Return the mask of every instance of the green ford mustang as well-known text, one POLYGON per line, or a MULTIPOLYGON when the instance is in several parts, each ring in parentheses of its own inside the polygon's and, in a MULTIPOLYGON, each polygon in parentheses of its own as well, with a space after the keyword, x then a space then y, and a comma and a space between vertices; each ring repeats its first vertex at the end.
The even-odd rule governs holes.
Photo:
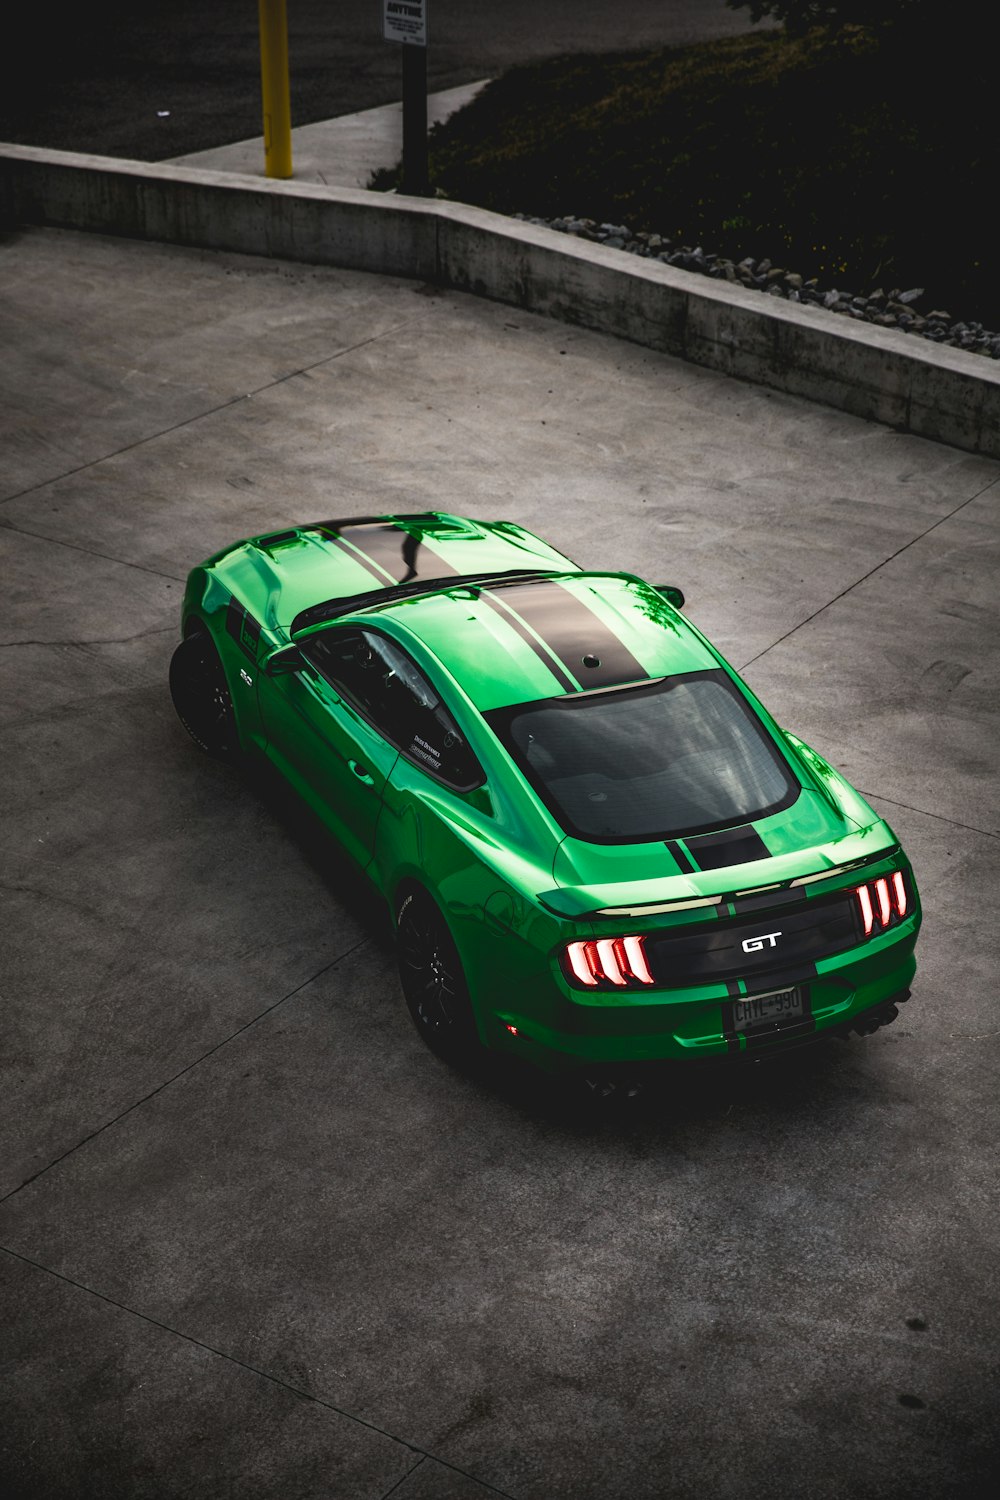
POLYGON ((239 541, 192 571, 169 682, 179 716, 196 742, 210 754, 262 754, 287 778, 372 880, 395 918, 402 989, 417 1030, 440 1055, 465 1061, 482 1046, 509 1051, 551 1070, 666 1059, 708 1059, 785 1049, 825 1031, 865 1033, 894 1018, 913 978, 920 907, 911 868, 891 830, 830 764, 774 722, 729 665, 681 614, 682 594, 624 573, 588 573, 520 526, 432 513, 328 521, 239 541))

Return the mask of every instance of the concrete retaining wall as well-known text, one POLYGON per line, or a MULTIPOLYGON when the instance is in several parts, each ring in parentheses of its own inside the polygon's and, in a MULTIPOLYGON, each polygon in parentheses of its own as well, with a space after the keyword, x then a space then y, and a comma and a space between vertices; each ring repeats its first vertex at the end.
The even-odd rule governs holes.
POLYGON ((984 358, 752 292, 463 205, 183 168, 13 146, 0 146, 1 204, 5 222, 52 225, 318 263, 436 282, 610 334, 737 376, 972 451, 1000 458, 1000 365, 984 358))

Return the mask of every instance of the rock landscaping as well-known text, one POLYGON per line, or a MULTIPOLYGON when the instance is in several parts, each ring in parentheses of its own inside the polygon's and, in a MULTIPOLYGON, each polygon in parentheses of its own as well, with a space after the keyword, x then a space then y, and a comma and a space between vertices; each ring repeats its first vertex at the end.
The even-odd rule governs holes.
POLYGON ((664 263, 794 302, 815 305, 840 316, 898 330, 1000 360, 1000 333, 991 331, 974 321, 954 321, 948 311, 938 307, 923 312, 918 305, 925 294, 922 287, 879 289, 863 294, 821 285, 816 277, 807 279, 793 270, 748 255, 737 262, 697 246, 680 245, 659 234, 574 216, 545 218, 519 213, 512 216, 524 222, 546 227, 645 258, 657 259, 664 263))

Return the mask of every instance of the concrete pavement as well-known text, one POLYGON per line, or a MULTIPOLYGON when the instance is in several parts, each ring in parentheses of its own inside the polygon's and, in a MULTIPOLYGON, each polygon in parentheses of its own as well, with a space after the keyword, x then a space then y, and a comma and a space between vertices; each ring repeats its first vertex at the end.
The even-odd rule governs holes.
POLYGON ((397 1499, 749 1500, 973 1500, 997 1478, 997 935, 992 917, 1000 858, 996 601, 1000 464, 521 311, 391 277, 48 230, 20 230, 3 239, 0 518, 9 601, 2 627, 3 964, 0 1477, 15 1496, 397 1499), (927 911, 914 998, 895 1026, 862 1043, 828 1045, 786 1067, 670 1086, 607 1118, 542 1091, 458 1078, 423 1050, 404 1015, 383 915, 295 803, 269 783, 200 759, 173 715, 165 682, 187 567, 234 537, 321 514, 439 508, 520 520, 586 565, 624 567, 682 584, 691 612, 782 720, 842 767, 889 818, 912 855, 927 911))
MULTIPOLYGON (((395 166, 402 156, 402 103, 397 102, 295 128, 292 133, 293 180, 338 187, 365 188, 374 170, 395 166)), ((173 158, 173 163, 206 170, 264 175, 264 149, 260 135, 246 140, 173 158)), ((482 80, 427 96, 427 120, 429 130, 469 103, 489 80, 482 80)))
MULTIPOLYGON (((994 458, 1000 456, 1000 371, 993 360, 878 327, 718 281, 463 204, 364 191, 375 170, 397 164, 402 152, 402 106, 398 102, 296 128, 292 133, 293 177, 268 179, 259 135, 153 164, 0 143, 0 223, 74 228, 426 280, 618 337, 745 379, 994 458)), ((488 80, 482 78, 427 97, 427 120, 432 127, 471 101, 488 80)))

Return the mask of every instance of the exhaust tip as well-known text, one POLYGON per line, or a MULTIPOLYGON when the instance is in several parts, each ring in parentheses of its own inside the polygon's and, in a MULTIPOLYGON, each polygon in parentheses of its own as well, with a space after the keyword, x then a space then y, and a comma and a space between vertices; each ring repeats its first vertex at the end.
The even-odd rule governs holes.
POLYGON ((841 1027, 836 1028, 835 1034, 847 1040, 852 1032, 860 1037, 870 1036, 882 1027, 891 1023, 897 1019, 899 1014, 898 1006, 910 999, 911 991, 907 989, 856 1016, 841 1027))

